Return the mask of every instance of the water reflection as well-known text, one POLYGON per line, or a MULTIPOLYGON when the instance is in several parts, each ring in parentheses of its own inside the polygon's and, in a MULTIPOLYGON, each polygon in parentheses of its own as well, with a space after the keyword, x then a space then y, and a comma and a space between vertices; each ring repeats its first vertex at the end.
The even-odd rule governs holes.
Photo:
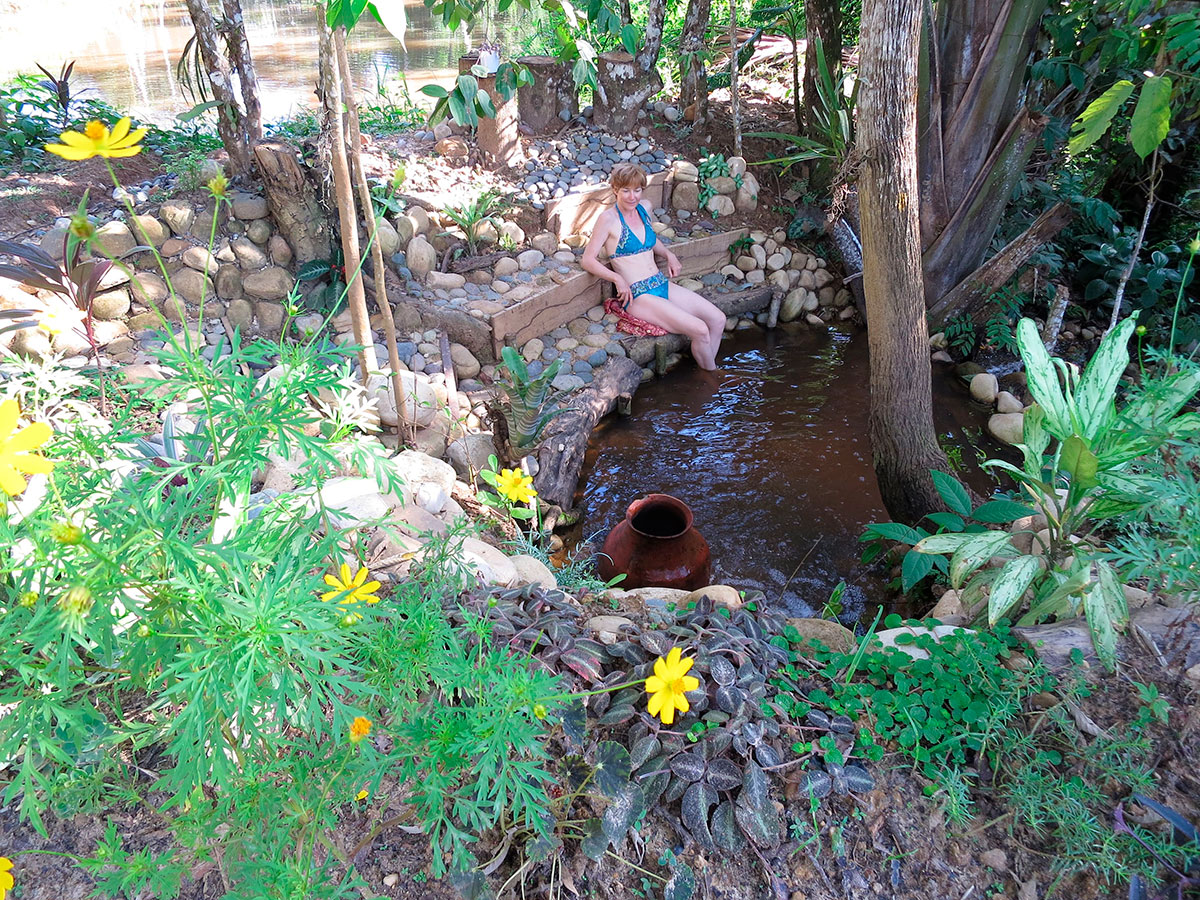
MULTIPOLYGON (((873 472, 868 433, 868 361, 865 335, 805 330, 759 334, 741 331, 723 345, 722 369, 713 379, 687 366, 638 390, 633 418, 609 420, 596 434, 589 449, 580 488, 585 531, 605 534, 622 518, 629 502, 655 490, 677 495, 692 507, 696 524, 713 549, 714 578, 765 592, 771 603, 782 602, 793 615, 812 615, 819 611, 840 579, 849 583, 843 602, 850 617, 888 596, 884 576, 861 565, 859 536, 866 523, 888 520, 873 472)), ((979 432, 966 433, 976 415, 947 377, 935 382, 935 417, 940 432, 952 442, 969 447, 979 432)))
MULTIPOLYGON (((175 65, 193 31, 184 0, 11 0, 0 5, 6 14, 0 18, 0 77, 36 71, 35 62, 56 73, 62 61, 77 59, 75 78, 105 100, 141 118, 165 123, 193 105, 176 76, 175 65)), ((317 44, 314 3, 300 0, 243 0, 244 20, 261 87, 264 117, 270 122, 315 104, 317 44)), ((408 20, 405 46, 367 15, 349 37, 348 48, 356 83, 361 90, 373 91, 404 73, 414 97, 419 86, 457 71, 457 57, 468 48, 468 37, 462 31, 449 32, 419 0, 403 0, 408 20)), ((496 17, 495 31, 507 46, 516 48, 514 34, 522 20, 508 14, 496 17)), ((483 35, 483 23, 470 39, 477 42, 483 35)))

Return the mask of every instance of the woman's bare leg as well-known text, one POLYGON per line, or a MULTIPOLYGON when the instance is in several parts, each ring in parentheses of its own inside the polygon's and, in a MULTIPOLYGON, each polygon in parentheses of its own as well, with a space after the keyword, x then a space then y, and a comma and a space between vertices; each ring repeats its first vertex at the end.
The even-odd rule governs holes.
POLYGON ((725 314, 710 301, 696 292, 673 283, 669 285, 669 300, 685 312, 703 320, 709 329, 709 344, 711 351, 712 368, 716 368, 716 357, 724 331, 726 320, 725 314))
MULTIPOLYGON (((681 334, 691 341, 691 352, 697 363, 703 369, 712 370, 716 368, 715 360, 716 346, 712 339, 710 322, 685 310, 682 303, 672 302, 675 290, 685 290, 671 284, 672 300, 666 300, 651 294, 641 294, 633 298, 628 311, 634 316, 657 325, 672 333, 681 334)), ((725 318, 721 316, 721 329, 725 318)))

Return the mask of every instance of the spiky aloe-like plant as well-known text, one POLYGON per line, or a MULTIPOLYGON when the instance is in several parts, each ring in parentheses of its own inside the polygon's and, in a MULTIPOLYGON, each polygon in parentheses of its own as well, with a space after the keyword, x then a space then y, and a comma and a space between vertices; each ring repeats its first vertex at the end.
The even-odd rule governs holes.
POLYGON ((525 362, 513 347, 504 347, 502 351, 502 365, 506 376, 497 382, 498 390, 489 408, 497 452, 507 463, 515 465, 535 446, 549 422, 571 408, 561 405, 569 392, 555 389, 552 384, 561 367, 561 360, 556 359, 539 375, 531 377, 525 362))

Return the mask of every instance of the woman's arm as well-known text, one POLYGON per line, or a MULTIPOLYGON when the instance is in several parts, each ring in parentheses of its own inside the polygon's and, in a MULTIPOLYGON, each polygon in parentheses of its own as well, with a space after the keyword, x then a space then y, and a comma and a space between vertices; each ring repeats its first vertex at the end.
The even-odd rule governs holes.
POLYGON ((632 299, 629 285, 624 279, 609 267, 599 261, 597 254, 611 235, 613 224, 613 217, 610 210, 599 217, 581 260, 581 267, 589 273, 614 284, 618 300, 623 304, 628 304, 632 299))

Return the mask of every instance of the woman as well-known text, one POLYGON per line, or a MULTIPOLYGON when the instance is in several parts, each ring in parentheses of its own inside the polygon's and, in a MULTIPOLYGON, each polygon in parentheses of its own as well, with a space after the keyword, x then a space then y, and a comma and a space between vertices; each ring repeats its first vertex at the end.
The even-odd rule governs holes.
POLYGON ((701 295, 666 280, 679 276, 681 266, 676 256, 658 240, 652 226, 653 219, 642 197, 647 175, 637 164, 621 163, 612 169, 610 184, 616 196, 615 206, 600 215, 581 262, 586 271, 615 285, 617 312, 625 320, 641 320, 656 328, 654 333, 678 333, 690 339, 692 356, 703 370, 715 370, 717 353, 725 323, 725 315, 701 295), (611 268, 598 261, 597 255, 602 247, 607 247, 611 268), (655 257, 666 260, 667 278, 660 273, 655 257))

